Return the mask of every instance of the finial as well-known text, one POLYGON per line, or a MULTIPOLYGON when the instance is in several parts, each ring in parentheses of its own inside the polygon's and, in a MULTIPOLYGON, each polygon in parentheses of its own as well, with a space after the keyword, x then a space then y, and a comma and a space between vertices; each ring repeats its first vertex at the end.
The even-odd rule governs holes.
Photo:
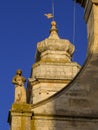
POLYGON ((58 31, 56 27, 56 22, 54 21, 52 21, 51 24, 50 34, 53 30, 54 31, 58 32, 58 31))
POLYGON ((56 29, 56 23, 57 22, 53 21, 51 23, 50 35, 49 38, 59 39, 57 27, 56 29))
POLYGON ((56 26, 56 22, 54 21, 52 21, 51 24, 52 25, 56 26))

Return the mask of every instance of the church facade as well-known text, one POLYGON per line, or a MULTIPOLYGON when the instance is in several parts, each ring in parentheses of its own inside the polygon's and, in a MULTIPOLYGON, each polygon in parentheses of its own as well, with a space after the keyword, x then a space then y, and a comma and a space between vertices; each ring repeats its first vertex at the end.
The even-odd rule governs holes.
POLYGON ((18 100, 15 100, 14 105, 13 103, 9 114, 8 121, 10 125, 10 130, 97 130, 98 128, 98 70, 98 0, 76 0, 77 3, 81 4, 85 11, 84 15, 85 21, 87 25, 88 35, 88 47, 87 58, 84 66, 80 70, 80 66, 76 63, 71 61, 72 55, 74 51, 74 46, 69 41, 64 39, 60 39, 57 30, 55 21, 52 21, 51 26, 50 33, 49 37, 42 41, 37 44, 36 63, 32 67, 31 77, 29 79, 27 89, 27 97, 24 93, 22 97, 22 92, 25 93, 24 86, 24 84, 21 84, 21 75, 16 75, 14 79, 14 83, 17 89, 16 96, 18 100), (23 99, 27 98, 27 102, 23 99), (76 77, 72 80, 75 75, 76 77), (23 89, 20 90, 21 86, 23 89), (18 83, 16 82, 18 78, 18 83))

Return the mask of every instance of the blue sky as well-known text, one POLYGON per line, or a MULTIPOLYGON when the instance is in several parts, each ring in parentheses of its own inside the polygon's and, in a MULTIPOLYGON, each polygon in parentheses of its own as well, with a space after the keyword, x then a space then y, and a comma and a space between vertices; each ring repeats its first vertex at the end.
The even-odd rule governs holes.
MULTIPOLYGON (((44 39, 49 36, 49 32, 51 20, 46 18, 44 15, 46 13, 51 13, 52 11, 52 5, 51 7, 52 0, 0 0, 0 130, 9 130, 9 125, 7 122, 8 112, 14 100, 14 86, 11 82, 12 78, 15 74, 17 69, 19 68, 23 70, 23 74, 26 78, 28 81, 29 76, 30 76, 32 64, 34 63, 35 59, 35 55, 37 42, 38 42, 44 39)), ((59 31, 59 36, 64 39, 69 39, 72 43, 73 39, 73 9, 74 5, 73 0, 54 0, 55 8, 55 19, 57 23, 57 27, 59 31)), ((76 23, 75 21, 76 28, 75 37, 75 41, 74 46, 75 44, 76 50, 74 56, 74 61, 77 61, 82 66, 85 60, 87 44, 86 25, 83 19, 83 8, 81 8, 77 3, 76 6, 76 23)))

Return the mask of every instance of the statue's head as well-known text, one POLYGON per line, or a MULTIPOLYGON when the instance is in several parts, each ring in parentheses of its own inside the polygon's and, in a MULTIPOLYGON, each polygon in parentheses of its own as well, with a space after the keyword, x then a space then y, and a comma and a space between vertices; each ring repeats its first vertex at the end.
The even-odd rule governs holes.
POLYGON ((16 72, 16 74, 21 75, 22 75, 22 70, 20 69, 19 68, 16 72))

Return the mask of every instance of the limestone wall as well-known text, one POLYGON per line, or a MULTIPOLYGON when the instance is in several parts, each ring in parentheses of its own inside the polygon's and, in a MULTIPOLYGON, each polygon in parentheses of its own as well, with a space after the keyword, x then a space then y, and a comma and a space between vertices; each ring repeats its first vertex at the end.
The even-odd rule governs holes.
POLYGON ((60 117, 47 117, 49 116, 45 117, 41 116, 37 116, 33 119, 35 120, 32 120, 32 130, 42 130, 40 129, 44 130, 97 130, 98 128, 95 126, 98 125, 98 120, 92 119, 93 120, 89 119, 90 120, 82 119, 75 119, 71 118, 70 120, 70 118, 60 117), (89 129, 88 128, 89 126, 89 129))

